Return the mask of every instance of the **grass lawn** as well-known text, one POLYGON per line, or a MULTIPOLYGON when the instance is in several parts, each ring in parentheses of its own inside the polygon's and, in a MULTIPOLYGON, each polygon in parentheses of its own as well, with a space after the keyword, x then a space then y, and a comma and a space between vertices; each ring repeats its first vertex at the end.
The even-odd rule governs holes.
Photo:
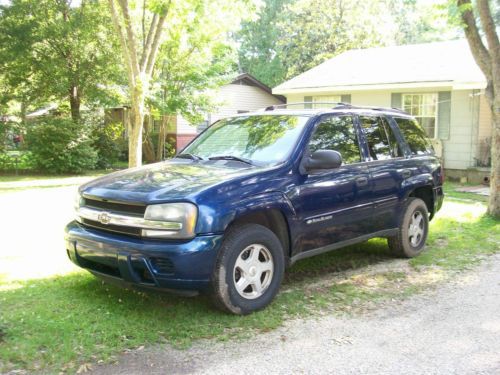
MULTIPOLYGON (((379 239, 299 262, 288 270, 282 290, 274 303, 266 310, 244 317, 226 315, 214 309, 207 297, 184 298, 167 295, 140 293, 121 289, 104 284, 87 273, 74 267, 66 258, 63 239, 63 227, 72 217, 72 200, 77 187, 63 177, 43 189, 23 185, 17 188, 0 184, 0 223, 3 235, 0 239, 0 373, 12 370, 55 372, 74 372, 83 364, 114 360, 119 353, 146 345, 167 343, 183 347, 197 339, 210 338, 221 340, 247 336, 279 327, 286 319, 322 314, 353 313, 371 308, 396 298, 403 298, 451 277, 457 272, 471 267, 486 256, 500 250, 500 223, 484 215, 485 205, 483 198, 470 194, 463 196, 453 191, 456 185, 446 184, 448 197, 442 210, 432 222, 427 252, 410 261, 396 259, 389 255, 385 241, 379 239)), ((38 180, 33 180, 31 186, 40 187, 38 180)))

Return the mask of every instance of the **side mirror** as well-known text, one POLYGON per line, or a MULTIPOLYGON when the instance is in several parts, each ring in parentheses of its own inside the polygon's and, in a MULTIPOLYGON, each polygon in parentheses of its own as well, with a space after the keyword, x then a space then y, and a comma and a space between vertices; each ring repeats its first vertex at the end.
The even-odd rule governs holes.
POLYGON ((334 169, 339 168, 342 164, 342 157, 340 153, 336 151, 330 150, 316 150, 306 161, 304 167, 307 172, 315 170, 323 170, 334 169))

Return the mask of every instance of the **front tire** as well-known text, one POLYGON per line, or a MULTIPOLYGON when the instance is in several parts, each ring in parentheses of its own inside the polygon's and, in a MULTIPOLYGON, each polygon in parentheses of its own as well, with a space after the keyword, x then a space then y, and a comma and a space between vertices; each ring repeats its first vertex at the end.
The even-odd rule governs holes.
POLYGON ((274 298, 280 287, 284 272, 284 255, 281 243, 274 233, 265 227, 257 224, 247 224, 230 229, 220 249, 213 276, 213 298, 217 307, 234 314, 243 315, 265 308, 274 298))
POLYGON ((428 235, 429 217, 427 207, 424 201, 418 198, 414 198, 412 197, 407 200, 400 223, 397 235, 388 238, 388 245, 391 251, 397 256, 411 258, 418 256, 424 250, 426 240, 428 235))

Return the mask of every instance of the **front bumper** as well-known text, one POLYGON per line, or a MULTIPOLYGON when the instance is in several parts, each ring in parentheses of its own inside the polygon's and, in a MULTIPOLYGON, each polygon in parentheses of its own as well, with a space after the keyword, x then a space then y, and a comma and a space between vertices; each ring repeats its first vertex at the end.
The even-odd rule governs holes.
POLYGON ((136 238, 87 228, 74 221, 66 225, 65 236, 67 253, 72 262, 100 277, 132 287, 172 291, 176 291, 186 294, 208 290, 218 250, 222 241, 222 235, 214 235, 198 236, 189 241, 168 241, 136 238))

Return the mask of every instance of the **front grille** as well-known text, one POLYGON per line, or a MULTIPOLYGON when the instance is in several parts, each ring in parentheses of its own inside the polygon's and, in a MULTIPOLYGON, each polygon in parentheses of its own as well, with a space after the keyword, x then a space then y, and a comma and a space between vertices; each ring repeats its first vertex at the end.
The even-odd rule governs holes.
POLYGON ((162 274, 173 274, 174 272, 174 267, 173 263, 170 259, 166 258, 161 258, 153 257, 155 258, 150 258, 150 262, 153 267, 157 273, 162 274))
POLYGON ((114 225, 108 224, 108 225, 95 221, 83 218, 82 217, 81 222, 83 225, 98 229, 109 232, 113 232, 123 234, 135 236, 141 236, 141 229, 139 228, 130 227, 114 225))
POLYGON ((111 202, 111 201, 92 199, 88 198, 84 198, 83 206, 86 206, 91 208, 100 209, 106 211, 110 211, 118 213, 125 214, 133 216, 143 216, 146 209, 145 205, 125 203, 111 202))
MULTIPOLYGON (((146 207, 145 205, 126 203, 128 202, 117 202, 84 197, 82 206, 90 208, 128 216, 139 217, 143 217, 145 213, 146 207)), ((88 219, 81 217, 81 223, 85 226, 90 227, 104 231, 117 233, 139 237, 141 236, 141 229, 139 228, 108 224, 103 224, 97 221, 88 219)))

